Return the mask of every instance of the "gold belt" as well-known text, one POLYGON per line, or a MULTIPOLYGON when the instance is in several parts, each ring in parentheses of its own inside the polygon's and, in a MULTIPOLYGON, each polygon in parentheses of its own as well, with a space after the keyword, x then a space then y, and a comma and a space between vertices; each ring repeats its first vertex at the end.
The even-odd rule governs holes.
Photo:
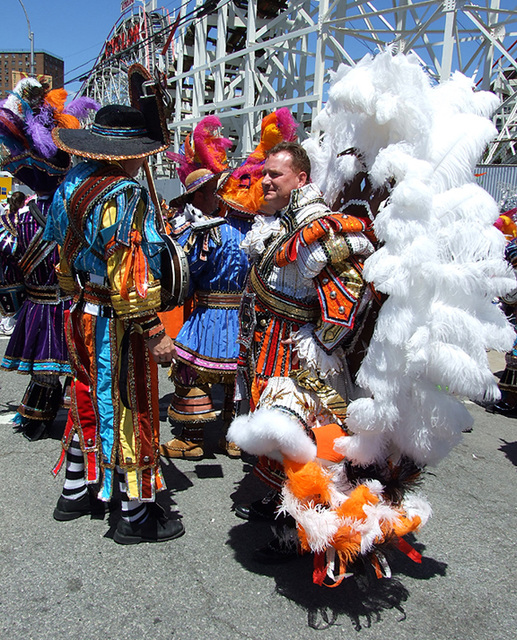
POLYGON ((242 297, 242 293, 233 294, 231 293, 224 293, 204 291, 196 291, 196 303, 201 306, 205 306, 211 308, 239 309, 242 297))
POLYGON ((274 314, 281 317, 303 323, 311 322, 318 318, 320 310, 318 305, 305 304, 298 301, 292 301, 267 287, 258 274, 254 266, 250 273, 250 284, 258 299, 261 304, 274 314))
POLYGON ((60 299, 59 289, 59 285, 38 287, 33 285, 26 285, 26 290, 28 299, 36 303, 58 303, 60 299))

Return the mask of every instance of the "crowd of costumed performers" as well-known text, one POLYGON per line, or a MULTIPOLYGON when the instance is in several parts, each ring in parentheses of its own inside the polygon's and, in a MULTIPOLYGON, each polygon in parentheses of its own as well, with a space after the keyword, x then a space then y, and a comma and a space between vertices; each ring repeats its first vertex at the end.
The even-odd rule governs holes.
MULTIPOLYGON (((436 86, 413 54, 395 54, 389 49, 333 71, 328 101, 312 123, 311 138, 297 143, 297 124, 286 107, 267 114, 262 121, 260 142, 239 167, 231 169, 227 156, 233 144, 221 135, 221 122, 214 114, 200 120, 178 154, 169 153, 185 191, 162 212, 152 184, 147 188, 136 179, 149 156, 168 150, 169 141, 161 88, 139 64, 128 69, 131 106, 107 105, 97 111, 91 127, 80 129, 78 120, 97 104, 72 101, 65 110, 65 92, 51 93, 33 79, 23 81, 0 108, 0 137, 7 151, 2 164, 38 194, 33 204, 1 216, 0 243, 3 271, 3 311, 18 317, 2 366, 33 376, 16 418, 29 437, 40 438, 63 398, 58 376, 73 374, 61 459, 53 472, 65 465, 64 486, 53 516, 63 522, 104 510, 119 483, 122 513, 113 538, 120 544, 169 541, 184 534, 183 523, 158 507, 155 494, 165 487, 159 457, 198 460, 205 457, 205 427, 217 420, 212 385, 224 385, 221 449, 233 459, 245 452, 257 457, 254 471, 270 490, 261 500, 234 508, 240 519, 270 521, 275 535, 254 551, 254 560, 265 563, 284 562, 304 553, 314 554, 314 583, 334 587, 364 563, 370 561, 379 577, 391 575, 384 551, 394 546, 416 561, 421 559, 404 537, 426 524, 432 509, 419 488, 424 468, 440 462, 473 424, 462 397, 496 407, 501 393, 489 368, 487 350, 509 351, 516 335, 495 298, 511 300, 515 287, 516 242, 505 243, 512 216, 501 217, 495 200, 475 183, 474 167, 495 130, 490 118, 499 101, 491 92, 475 91, 473 81, 458 73, 436 86), (157 365, 171 365, 173 393, 167 416, 182 431, 161 445, 157 365), (160 312, 188 296, 193 300, 193 309, 174 339, 166 333, 160 312), (70 155, 82 159, 71 170, 70 155)), ((514 407, 511 392, 517 385, 509 359, 508 376, 501 381, 505 406, 514 407)))
POLYGON ((51 90, 33 78, 26 78, 19 82, 9 97, 0 104, 0 130, 1 166, 36 194, 27 201, 21 191, 17 195, 19 201, 0 216, 0 267, 2 271, 0 290, 0 305, 5 316, 16 316, 16 323, 1 364, 3 370, 29 375, 30 380, 13 421, 28 440, 37 440, 43 436, 52 423, 64 399, 64 385, 61 379, 71 375, 64 331, 65 316, 70 304, 70 298, 61 296, 54 266, 58 259, 57 243, 46 243, 42 237, 49 208, 56 188, 71 166, 71 159, 68 154, 58 149, 52 138, 52 130, 57 127, 75 129, 80 128, 80 121, 100 106, 88 98, 77 98, 64 107, 68 92, 62 89, 51 90))
POLYGON ((174 391, 168 414, 171 421, 182 428, 181 433, 159 447, 164 457, 198 460, 204 457, 204 425, 219 419, 212 400, 212 385, 218 383, 225 387, 222 414, 223 435, 219 444, 231 459, 240 457, 240 448, 224 437, 235 412, 234 389, 238 354, 239 310, 249 268, 248 257, 241 245, 261 204, 261 171, 266 151, 282 140, 293 140, 297 126, 288 110, 284 108, 267 115, 262 122, 260 143, 241 166, 232 172, 228 169, 227 151, 232 145, 231 141, 220 136, 221 121, 215 116, 206 116, 194 129, 191 144, 189 135, 180 154, 167 153, 168 157, 178 163, 178 175, 185 188, 184 194, 171 203, 176 212, 172 222, 173 234, 183 248, 188 259, 190 275, 190 295, 194 297, 194 308, 176 337, 176 361, 172 369, 174 391))
MULTIPOLYGON (((333 73, 328 102, 312 124, 313 134, 304 144, 309 157, 312 182, 307 184, 307 169, 294 165, 298 181, 269 231, 272 242, 256 254, 248 285, 252 326, 240 328, 248 386, 252 399, 252 413, 235 418, 227 435, 244 450, 262 457, 262 476, 279 492, 272 502, 253 503, 239 515, 252 519, 277 517, 275 539, 255 553, 257 559, 276 561, 302 551, 314 553, 314 583, 336 585, 353 570, 354 560, 369 558, 379 575, 390 575, 382 548, 391 543, 419 560, 402 536, 420 528, 429 517, 432 509, 417 487, 423 468, 440 462, 473 423, 461 397, 488 403, 500 395, 488 363, 487 349, 507 350, 513 341, 513 330, 493 299, 515 289, 515 279, 503 256, 505 238, 494 225, 499 214, 496 202, 474 181, 474 168, 485 147, 496 132, 490 118, 499 101, 491 92, 476 91, 472 80, 456 72, 449 81, 435 86, 414 55, 395 55, 389 50, 366 57, 353 67, 342 65, 333 73), (342 375, 359 351, 360 364, 350 396, 342 375), (360 196, 347 197, 347 184, 360 196)), ((266 159, 264 182, 275 182, 279 154, 270 168, 266 159)), ((251 229, 249 247, 256 247, 251 229)))

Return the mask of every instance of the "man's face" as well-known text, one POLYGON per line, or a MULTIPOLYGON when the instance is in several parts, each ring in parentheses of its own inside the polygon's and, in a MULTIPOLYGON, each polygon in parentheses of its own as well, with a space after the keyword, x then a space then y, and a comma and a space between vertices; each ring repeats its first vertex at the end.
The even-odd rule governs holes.
POLYGON ((285 151, 280 152, 269 156, 266 160, 262 171, 263 175, 262 185, 265 203, 275 212, 285 207, 289 202, 291 191, 304 186, 307 182, 307 174, 293 169, 291 156, 289 152, 285 151))
POLYGON ((206 215, 212 214, 218 207, 218 200, 215 194, 217 184, 217 180, 210 180, 195 191, 193 197, 192 204, 203 213, 206 215))
POLYGON ((134 158, 130 159, 120 160, 120 165, 122 166, 129 176, 133 177, 137 176, 140 169, 143 165, 146 158, 134 158))

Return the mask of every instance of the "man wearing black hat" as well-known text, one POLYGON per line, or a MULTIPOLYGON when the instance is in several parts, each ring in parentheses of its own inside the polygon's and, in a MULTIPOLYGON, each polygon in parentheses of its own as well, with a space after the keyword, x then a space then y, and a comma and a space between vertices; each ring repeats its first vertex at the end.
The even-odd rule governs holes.
POLYGON ((155 502, 156 492, 164 487, 159 460, 159 417, 157 363, 169 363, 174 355, 174 347, 157 314, 161 304, 160 253, 163 247, 158 214, 146 190, 134 179, 147 157, 168 147, 167 129, 151 132, 142 112, 132 107, 111 104, 98 111, 91 130, 56 130, 54 139, 59 148, 88 159, 72 169, 54 197, 45 235, 56 240, 61 247, 59 278, 63 290, 73 293, 75 302, 67 328, 67 336, 76 383, 72 390, 71 407, 63 441, 64 450, 57 471, 66 457, 65 487, 53 515, 59 521, 71 520, 92 512, 99 504, 90 493, 90 485, 99 483, 98 498, 105 503, 111 499, 117 475, 122 495, 122 515, 113 537, 120 545, 170 540, 183 534, 184 528, 180 520, 168 518, 155 502))

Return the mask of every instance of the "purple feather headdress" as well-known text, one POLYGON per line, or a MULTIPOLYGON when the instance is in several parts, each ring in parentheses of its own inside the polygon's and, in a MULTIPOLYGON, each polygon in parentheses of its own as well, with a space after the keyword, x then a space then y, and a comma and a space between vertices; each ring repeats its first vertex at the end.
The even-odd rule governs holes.
POLYGON ((57 148, 52 138, 52 131, 56 126, 68 128, 80 128, 80 120, 85 118, 90 111, 99 109, 100 105, 88 97, 78 98, 65 107, 67 92, 63 89, 49 91, 43 85, 33 78, 24 78, 17 85, 8 98, 0 103, 0 158, 2 167, 15 175, 26 184, 35 190, 55 188, 57 184, 56 180, 68 170, 70 162, 69 156, 57 148))

